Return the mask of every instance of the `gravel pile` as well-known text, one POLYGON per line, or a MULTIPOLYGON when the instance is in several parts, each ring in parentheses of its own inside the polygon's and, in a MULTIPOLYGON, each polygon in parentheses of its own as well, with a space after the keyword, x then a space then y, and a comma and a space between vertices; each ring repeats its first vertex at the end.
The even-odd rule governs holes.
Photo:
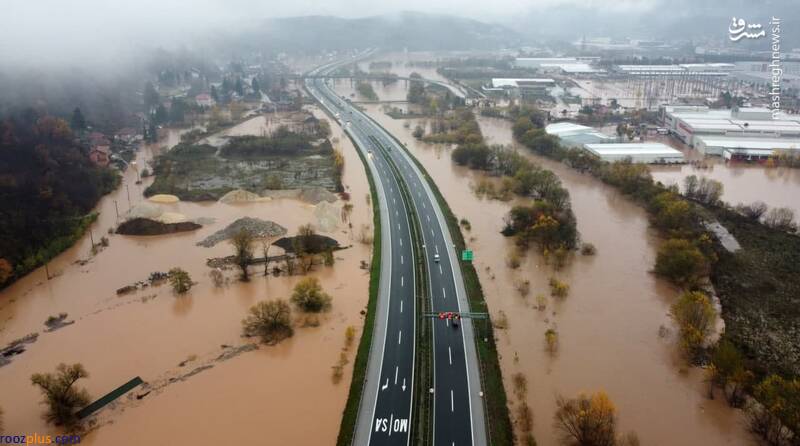
POLYGON ((218 243, 229 239, 242 230, 246 230, 252 233, 256 238, 275 237, 287 234, 287 229, 271 221, 267 221, 256 218, 244 217, 235 221, 222 230, 216 232, 197 244, 199 246, 208 247, 212 247, 218 243))
POLYGON ((265 190, 263 193, 264 196, 276 199, 283 198, 295 199, 312 204, 317 204, 323 202, 334 203, 337 199, 337 195, 321 187, 310 187, 312 188, 296 189, 270 190, 265 190))
POLYGON ((313 213, 316 220, 318 230, 322 232, 331 233, 335 231, 341 218, 341 208, 338 206, 324 201, 316 205, 313 213))

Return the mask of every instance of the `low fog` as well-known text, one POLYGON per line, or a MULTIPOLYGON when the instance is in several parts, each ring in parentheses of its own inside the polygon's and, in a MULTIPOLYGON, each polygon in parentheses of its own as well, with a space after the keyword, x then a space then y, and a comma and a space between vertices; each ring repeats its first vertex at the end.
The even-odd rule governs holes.
POLYGON ((50 66, 66 64, 75 66, 114 65, 145 48, 159 47, 172 48, 183 46, 198 49, 211 46, 221 38, 235 36, 239 32, 268 27, 266 19, 299 16, 332 16, 351 19, 380 15, 392 15, 402 11, 454 15, 509 27, 525 37, 541 39, 554 38, 572 39, 584 34, 632 34, 636 37, 696 36, 698 17, 714 17, 717 23, 724 24, 731 15, 754 14, 770 15, 783 12, 795 2, 787 0, 780 2, 709 1, 705 2, 654 0, 498 0, 491 2, 471 0, 441 0, 433 2, 422 0, 394 0, 379 2, 368 0, 334 0, 322 2, 309 0, 286 2, 247 0, 150 0, 128 1, 82 0, 74 3, 56 0, 16 1, 3 6, 6 19, 0 33, 0 53, 6 69, 10 66, 50 66))

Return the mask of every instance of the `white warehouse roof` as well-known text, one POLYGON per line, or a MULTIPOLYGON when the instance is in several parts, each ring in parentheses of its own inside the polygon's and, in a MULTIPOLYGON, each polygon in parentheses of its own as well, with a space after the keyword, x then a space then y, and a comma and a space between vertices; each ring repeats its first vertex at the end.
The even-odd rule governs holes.
POLYGON ((515 88, 519 87, 519 83, 524 83, 537 84, 548 85, 556 83, 553 79, 547 78, 492 78, 492 87, 497 88, 508 87, 515 88))
POLYGON ((545 127, 545 131, 547 134, 559 136, 565 134, 586 133, 595 131, 593 128, 568 122, 560 122, 556 123, 550 124, 545 127))
POLYGON ((604 70, 591 67, 589 64, 583 63, 543 63, 539 65, 544 68, 558 68, 566 73, 599 73, 604 72, 604 70))
POLYGON ((752 149, 775 150, 787 150, 792 149, 796 150, 800 149, 800 139, 774 139, 752 138, 739 138, 711 136, 699 136, 696 138, 706 146, 711 147, 719 147, 725 149, 752 149))
POLYGON ((659 143, 604 143, 602 144, 585 144, 584 149, 602 159, 609 162, 618 161, 629 158, 636 163, 684 163, 684 155, 679 151, 663 144, 659 143))

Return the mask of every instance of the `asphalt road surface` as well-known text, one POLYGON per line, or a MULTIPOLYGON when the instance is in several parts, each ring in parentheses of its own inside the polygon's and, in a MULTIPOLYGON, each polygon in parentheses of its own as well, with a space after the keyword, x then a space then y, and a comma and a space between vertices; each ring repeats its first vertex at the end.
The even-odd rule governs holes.
MULTIPOLYGON (((353 444, 388 445, 409 444, 413 408, 413 378, 416 322, 420 320, 414 305, 415 278, 413 250, 409 219, 411 206, 415 209, 424 245, 423 249, 431 306, 434 312, 465 312, 469 310, 456 252, 442 212, 431 190, 409 155, 387 132, 333 91, 322 78, 306 79, 307 89, 341 124, 367 158, 367 162, 375 180, 380 202, 383 246, 381 284, 369 365, 353 444), (409 203, 401 193, 400 182, 404 184, 410 195, 409 203)), ((457 325, 448 320, 433 319, 434 378, 433 399, 433 433, 435 445, 485 445, 486 438, 480 382, 471 321, 462 319, 457 325)), ((336 63, 316 70, 310 74, 319 75, 334 70, 336 63)))

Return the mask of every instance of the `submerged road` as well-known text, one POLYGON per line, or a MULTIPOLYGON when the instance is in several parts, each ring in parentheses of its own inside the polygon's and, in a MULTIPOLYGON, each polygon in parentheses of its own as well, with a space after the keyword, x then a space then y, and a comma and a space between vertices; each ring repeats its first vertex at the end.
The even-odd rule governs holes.
MULTIPOLYGON (((410 444, 411 421, 414 408, 413 398, 416 321, 420 320, 415 307, 415 273, 409 209, 414 208, 424 245, 421 253, 427 273, 429 297, 434 312, 452 311, 468 312, 469 307, 457 255, 442 211, 432 191, 409 154, 391 135, 346 100, 339 97, 321 76, 334 70, 339 64, 330 64, 313 71, 305 81, 308 91, 337 119, 365 157, 376 184, 381 214, 382 236, 381 279, 372 345, 354 440, 357 445, 393 445, 410 444), (410 196, 409 201, 401 192, 401 183, 410 196)), ((477 355, 472 322, 465 318, 459 327, 452 326, 448 320, 433 319, 434 386, 433 391, 433 439, 435 445, 485 445, 487 440, 477 355)))

